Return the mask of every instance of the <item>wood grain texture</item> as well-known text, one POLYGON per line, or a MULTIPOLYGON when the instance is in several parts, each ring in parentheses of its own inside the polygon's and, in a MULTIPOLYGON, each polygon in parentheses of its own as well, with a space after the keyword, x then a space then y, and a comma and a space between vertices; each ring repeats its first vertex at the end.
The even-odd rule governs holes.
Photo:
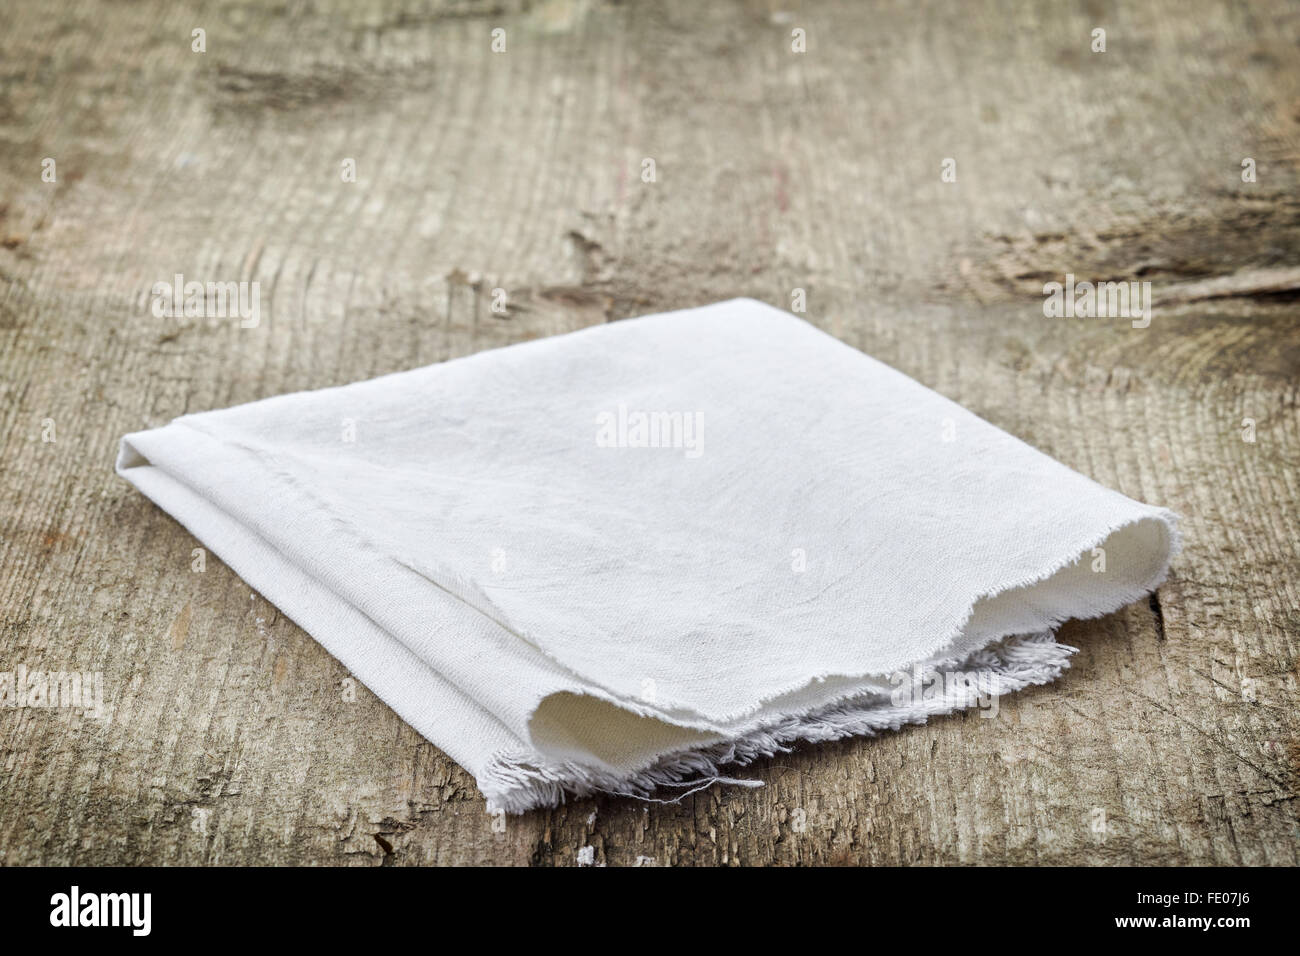
POLYGON ((1298 853, 1300 541, 1300 9, 1293 3, 936 3, 448 2, 6 3, 0 34, 0 668, 103 671, 106 716, 0 708, 0 863, 574 864, 585 846, 596 864, 1122 863, 1295 865, 1298 853), (793 289, 806 289, 809 319, 1104 484, 1185 515, 1185 550, 1158 596, 1098 621, 1066 625, 1061 639, 1082 649, 1062 681, 1003 700, 997 720, 962 714, 884 737, 800 749, 751 768, 764 789, 711 789, 673 805, 593 798, 492 826, 471 778, 362 688, 347 701, 345 668, 215 559, 193 572, 194 539, 111 472, 119 436, 184 413, 359 379, 642 313, 747 294, 789 309, 793 289), (1146 330, 1117 319, 1044 319, 1041 286, 1065 275, 1151 281, 1158 309, 1146 330), (154 318, 149 290, 171 276, 260 282, 263 321, 154 318), (492 314, 491 289, 507 289, 510 311, 492 314), (1107 29, 1107 52, 1089 50, 1093 28, 1107 29), (956 159, 957 182, 940 181, 943 159, 956 159), (191 51, 193 28, 206 29, 207 52, 191 51), (43 158, 56 159, 57 182, 41 181, 43 158), (807 53, 791 52, 794 28, 806 30, 807 53), (1256 160, 1257 182, 1242 182, 1243 158, 1256 160), (506 52, 491 51, 494 28, 506 30, 506 52), (642 182, 643 159, 655 159, 657 181, 642 182))

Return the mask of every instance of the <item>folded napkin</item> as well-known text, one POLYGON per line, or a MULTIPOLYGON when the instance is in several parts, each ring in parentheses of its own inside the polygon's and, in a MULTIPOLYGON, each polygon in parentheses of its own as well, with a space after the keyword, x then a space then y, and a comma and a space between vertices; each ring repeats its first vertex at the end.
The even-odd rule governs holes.
POLYGON ((794 744, 894 729, 1057 677, 1073 652, 1051 636, 1063 619, 1109 614, 1161 584, 1178 541, 1174 516, 1096 484, 910 379, 782 311, 740 298, 701 308, 618 322, 363 382, 193 415, 123 438, 116 469, 331 652, 411 725, 474 775, 492 810, 519 812, 597 791, 664 798, 794 744))

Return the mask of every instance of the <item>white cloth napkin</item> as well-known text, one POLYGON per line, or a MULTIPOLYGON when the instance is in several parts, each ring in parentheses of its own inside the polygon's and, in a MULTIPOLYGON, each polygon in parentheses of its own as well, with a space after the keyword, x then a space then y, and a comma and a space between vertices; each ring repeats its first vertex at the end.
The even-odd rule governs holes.
POLYGON ((1065 619, 1109 614, 1160 585, 1178 543, 1174 515, 1099 486, 903 375, 778 309, 740 298, 701 308, 618 322, 363 382, 193 415, 123 438, 116 469, 313 636, 410 724, 474 775, 491 808, 517 812, 597 791, 666 798, 795 743, 871 733, 967 706, 995 707, 997 695, 1055 678, 1071 654, 1050 632, 1065 619))

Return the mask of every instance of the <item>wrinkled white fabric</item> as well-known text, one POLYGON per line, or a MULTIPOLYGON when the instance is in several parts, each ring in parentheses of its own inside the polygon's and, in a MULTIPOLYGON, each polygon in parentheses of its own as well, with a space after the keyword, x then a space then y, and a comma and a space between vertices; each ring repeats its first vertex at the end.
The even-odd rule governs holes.
POLYGON ((985 696, 1052 679, 1069 655, 1049 634, 1062 620, 1111 613, 1160 584, 1177 543, 1173 515, 1099 486, 903 375, 781 311, 744 299, 591 328, 368 381, 193 415, 123 438, 117 470, 308 632, 406 720, 475 776, 493 808, 520 811, 595 790, 644 794, 669 783, 699 781, 796 742, 873 732, 977 702, 961 684, 926 695, 901 694, 920 672, 978 672, 985 696))

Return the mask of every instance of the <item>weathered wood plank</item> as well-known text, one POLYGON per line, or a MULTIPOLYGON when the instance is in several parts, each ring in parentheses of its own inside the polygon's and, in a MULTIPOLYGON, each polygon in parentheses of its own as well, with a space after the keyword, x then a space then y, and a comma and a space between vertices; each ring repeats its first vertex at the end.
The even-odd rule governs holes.
POLYGON ((1300 426, 1300 340, 1295 279, 1300 241, 1300 11, 1288 2, 1103 4, 843 2, 784 12, 767 4, 385 2, 213 6, 24 4, 5 9, 0 48, 0 666, 103 671, 105 718, 42 710, 0 710, 0 861, 7 863, 573 863, 584 845, 603 863, 1297 863, 1300 426), (192 571, 194 539, 111 473, 118 437, 183 413, 367 377, 640 313, 746 294, 789 308, 793 289, 806 290, 809 319, 1102 482, 1186 515, 1186 550, 1156 601, 1062 631, 1081 651, 1063 681, 1004 700, 997 720, 961 715, 885 737, 803 749, 753 767, 763 790, 710 790, 675 805, 592 799, 492 827, 471 779, 361 687, 350 700, 345 669, 216 560, 192 571), (1149 329, 1113 319, 1044 319, 1041 285, 1065 277, 1151 281, 1158 307, 1149 329), (262 323, 153 317, 149 289, 175 275, 261 283, 262 323), (494 288, 509 293, 505 316, 491 312, 494 288), (794 28, 807 31, 807 53, 791 52, 794 28), (1089 50, 1096 27, 1107 30, 1107 52, 1089 50), (41 181, 43 158, 56 159, 57 182, 41 181), (957 182, 940 181, 944 159, 956 159, 957 182), (206 53, 190 50, 195 27, 206 29, 206 53), (1255 160, 1256 182, 1242 182, 1242 159, 1255 160))

